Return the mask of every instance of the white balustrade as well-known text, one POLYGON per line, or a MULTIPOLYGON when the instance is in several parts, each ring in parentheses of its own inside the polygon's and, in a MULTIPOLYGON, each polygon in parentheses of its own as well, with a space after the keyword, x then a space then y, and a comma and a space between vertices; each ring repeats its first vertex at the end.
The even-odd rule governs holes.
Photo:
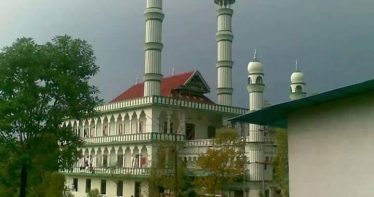
POLYGON ((154 133, 142 133, 128 134, 112 136, 104 136, 98 137, 86 138, 82 139, 88 144, 105 143, 127 142, 140 142, 144 141, 163 140, 167 140, 174 141, 176 137, 177 142, 178 141, 183 141, 185 140, 185 136, 180 134, 174 134, 156 133, 152 132, 154 133))
POLYGON ((122 108, 133 108, 146 105, 158 104, 175 106, 188 108, 201 109, 205 110, 221 112, 237 114, 244 114, 248 112, 248 109, 236 107, 220 105, 215 104, 211 104, 182 100, 168 97, 158 96, 147 96, 149 97, 144 97, 127 100, 115 103, 111 103, 102 105, 95 108, 97 112, 98 111, 102 112, 113 111, 118 110, 122 108))

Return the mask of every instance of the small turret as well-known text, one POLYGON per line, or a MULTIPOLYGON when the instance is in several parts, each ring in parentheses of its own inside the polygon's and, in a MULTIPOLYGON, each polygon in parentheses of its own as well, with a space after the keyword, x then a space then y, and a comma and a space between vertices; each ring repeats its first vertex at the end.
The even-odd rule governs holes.
POLYGON ((248 82, 247 89, 249 93, 254 92, 263 92, 265 87, 263 80, 264 74, 263 69, 263 65, 259 60, 257 57, 257 51, 255 50, 254 56, 252 60, 249 63, 247 69, 248 67, 248 82))
POLYGON ((305 86, 306 84, 304 80, 304 75, 300 70, 299 72, 298 63, 296 59, 295 64, 295 70, 292 74, 290 78, 291 82, 290 88, 291 90, 290 95, 290 99, 293 100, 304 98, 306 95, 305 86))

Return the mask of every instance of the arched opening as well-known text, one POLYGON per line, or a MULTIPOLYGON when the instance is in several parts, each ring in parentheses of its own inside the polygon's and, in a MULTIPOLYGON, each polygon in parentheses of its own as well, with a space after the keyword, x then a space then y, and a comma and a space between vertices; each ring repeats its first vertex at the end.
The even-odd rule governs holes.
POLYGON ((90 122, 89 136, 91 137, 95 137, 96 136, 95 127, 95 121, 92 119, 90 122))
POLYGON ((132 117, 131 118, 131 133, 137 133, 138 129, 137 127, 138 125, 138 121, 136 113, 133 113, 132 117))
POLYGON ((139 133, 143 133, 147 131, 145 131, 146 121, 146 116, 143 110, 141 114, 140 113, 139 122, 139 128, 138 126, 139 130, 138 128, 139 133))
POLYGON ((263 80, 261 76, 258 76, 256 79, 256 84, 263 84, 263 80))
POLYGON ((108 130, 109 130, 108 134, 111 135, 115 135, 115 131, 116 133, 115 128, 115 120, 114 116, 111 116, 109 122, 109 126, 108 130))
POLYGON ((118 167, 122 168, 123 166, 123 159, 124 161, 123 156, 123 151, 121 147, 118 149, 117 156, 117 167, 118 167))
POLYGON ((139 150, 136 146, 133 151, 133 155, 132 153, 133 157, 132 166, 135 168, 139 168, 140 164, 139 166, 140 162, 140 157, 139 150))
POLYGON ((109 149, 105 148, 103 153, 102 166, 104 167, 108 167, 108 150, 109 149))
POLYGON ((96 155, 96 167, 102 167, 102 152, 100 148, 99 148, 96 155))
POLYGON ((105 117, 103 121, 102 136, 108 136, 108 122, 109 122, 107 117, 105 117))
POLYGON ((124 163, 126 168, 130 168, 131 166, 131 151, 129 147, 127 147, 125 151, 125 153, 124 157, 125 163, 124 163))
POLYGON ((130 134, 131 133, 130 126, 130 119, 128 114, 126 114, 124 120, 124 133, 126 134, 130 134))
POLYGON ((167 133, 167 121, 166 119, 167 115, 165 111, 162 111, 159 116, 159 133, 167 133))
POLYGON ((140 166, 141 168, 145 168, 148 167, 148 155, 147 148, 144 146, 143 145, 141 152, 141 157, 140 166))
POLYGON ((113 167, 116 166, 117 160, 116 162, 117 157, 116 159, 116 153, 114 148, 112 147, 110 152, 109 167, 113 167))
POLYGON ((296 92, 298 93, 303 92, 301 85, 297 85, 295 89, 295 93, 296 92))
POLYGON ((118 135, 122 135, 123 133, 123 128, 122 117, 120 114, 117 118, 117 132, 116 130, 117 134, 118 135))
POLYGON ((95 136, 102 136, 103 124, 101 118, 98 118, 97 120, 96 129, 96 133, 97 135, 95 136))

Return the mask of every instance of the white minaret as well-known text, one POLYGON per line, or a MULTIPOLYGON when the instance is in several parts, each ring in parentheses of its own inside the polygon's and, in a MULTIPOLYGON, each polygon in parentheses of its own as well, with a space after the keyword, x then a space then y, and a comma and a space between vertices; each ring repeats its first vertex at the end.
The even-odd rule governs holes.
POLYGON ((304 80, 304 74, 298 70, 298 63, 296 59, 295 66, 295 70, 292 74, 290 80, 291 80, 290 91, 290 99, 293 100, 304 98, 306 95, 305 86, 306 84, 304 80))
POLYGON ((232 84, 232 68, 233 64, 232 57, 232 44, 233 38, 231 21, 232 21, 233 10, 231 9, 231 5, 235 3, 235 0, 213 0, 218 6, 217 13, 218 23, 218 27, 216 35, 217 47, 217 83, 217 88, 218 104, 232 106, 232 95, 233 91, 232 84))
MULTIPOLYGON (((248 157, 249 181, 251 182, 249 185, 249 197, 259 197, 264 189, 265 174, 264 173, 264 149, 263 151, 264 143, 264 127, 260 125, 253 124, 249 124, 249 135, 247 138, 246 153, 247 151, 248 157)), ((248 83, 247 88, 249 95, 249 110, 254 111, 262 109, 264 104, 263 94, 265 86, 263 82, 264 73, 262 64, 257 58, 256 50, 252 61, 248 65, 248 83)))
POLYGON ((145 13, 144 13, 146 25, 145 36, 145 42, 144 46, 145 52, 145 61, 144 84, 144 96, 160 95, 160 82, 162 78, 161 69, 161 53, 163 48, 162 39, 162 24, 164 17, 162 10, 162 0, 147 0, 145 13))

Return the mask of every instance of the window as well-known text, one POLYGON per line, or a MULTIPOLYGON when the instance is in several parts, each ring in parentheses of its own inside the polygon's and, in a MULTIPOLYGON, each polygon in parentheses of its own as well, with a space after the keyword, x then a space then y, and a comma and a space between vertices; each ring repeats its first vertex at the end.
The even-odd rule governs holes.
POLYGON ((117 196, 122 196, 123 194, 123 181, 118 181, 117 184, 117 196))
POLYGON ((101 187, 100 191, 102 191, 99 193, 103 194, 106 194, 106 180, 101 180, 101 187))
POLYGON ((122 135, 122 126, 121 122, 118 126, 118 134, 121 135, 122 135))
POLYGON ((141 186, 140 182, 135 182, 135 196, 133 197, 140 197, 141 191, 141 186))
POLYGON ((189 140, 194 140, 195 138, 195 125, 193 124, 187 123, 186 126, 186 139, 189 140))
POLYGON ((267 168, 267 165, 269 161, 269 157, 267 155, 265 159, 264 170, 268 169, 267 168))
POLYGON ((163 131, 163 133, 167 133, 168 132, 167 129, 167 122, 164 122, 163 131))
POLYGON ((105 153, 103 156, 103 167, 108 167, 108 157, 105 153))
POLYGON ((215 127, 211 126, 209 126, 208 129, 208 138, 210 139, 214 138, 216 134, 216 130, 215 127))
POLYGON ((91 191, 91 179, 86 179, 86 193, 87 193, 91 191))
POLYGON ((295 89, 295 93, 296 91, 297 93, 302 92, 302 87, 299 85, 297 85, 295 89))
POLYGON ((262 77, 258 76, 256 79, 256 84, 263 84, 263 82, 262 77))
POLYGON ((78 191, 78 180, 79 179, 75 178, 73 180, 72 190, 74 191, 78 191))

